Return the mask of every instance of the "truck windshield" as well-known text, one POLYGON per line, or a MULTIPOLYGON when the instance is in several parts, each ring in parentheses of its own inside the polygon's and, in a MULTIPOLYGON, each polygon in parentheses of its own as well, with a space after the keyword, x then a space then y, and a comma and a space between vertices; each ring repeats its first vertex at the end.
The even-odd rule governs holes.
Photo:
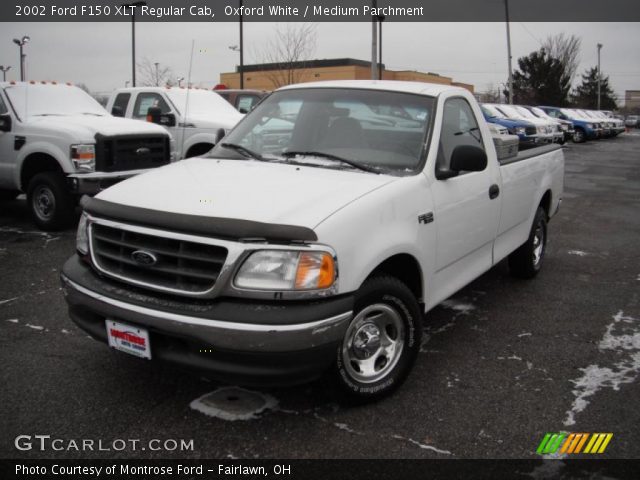
POLYGON ((85 114, 90 115, 105 116, 109 113, 95 100, 87 93, 78 87, 66 85, 42 84, 18 84, 5 87, 5 92, 20 119, 36 116, 61 116, 85 114))
POLYGON ((531 107, 531 110, 537 117, 545 119, 552 119, 552 117, 550 116, 543 110, 537 107, 531 107))
POLYGON ((173 88, 166 90, 167 96, 181 115, 210 116, 222 113, 225 113, 230 115, 239 116, 239 112, 227 101, 215 92, 205 90, 189 89, 180 89, 173 88))
POLYGON ((491 105, 484 104, 481 107, 483 111, 489 118, 493 117, 502 118, 506 118, 504 114, 498 110, 498 109, 491 105))
POLYGON ((364 89, 325 88, 302 88, 276 91, 245 117, 230 134, 212 150, 210 157, 215 158, 252 158, 263 161, 286 162, 328 168, 348 168, 399 175, 408 175, 417 170, 420 165, 424 145, 428 135, 434 103, 434 97, 396 92, 364 89))
POLYGON ((520 106, 514 106, 513 108, 519 112, 523 118, 530 119, 536 119, 537 117, 530 112, 527 108, 520 106))

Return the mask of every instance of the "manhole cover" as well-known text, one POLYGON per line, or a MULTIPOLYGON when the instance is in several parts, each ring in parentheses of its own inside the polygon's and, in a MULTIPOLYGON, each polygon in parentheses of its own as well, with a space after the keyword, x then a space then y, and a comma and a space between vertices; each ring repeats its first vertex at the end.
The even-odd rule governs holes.
POLYGON ((273 397, 269 395, 236 387, 224 387, 204 395, 190 403, 190 407, 206 415, 230 421, 255 419, 259 414, 268 409, 274 409, 277 405, 277 400, 273 397))

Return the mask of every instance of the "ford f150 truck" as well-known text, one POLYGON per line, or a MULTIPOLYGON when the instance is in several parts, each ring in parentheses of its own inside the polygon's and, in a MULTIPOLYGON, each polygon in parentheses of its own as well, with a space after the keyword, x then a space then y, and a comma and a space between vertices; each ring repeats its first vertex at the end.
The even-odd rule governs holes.
POLYGON ((216 93, 204 89, 167 87, 137 87, 119 89, 114 92, 107 103, 107 109, 115 116, 124 117, 157 123, 165 127, 175 141, 176 155, 178 159, 193 157, 205 154, 214 146, 217 132, 221 129, 228 132, 244 116, 216 93), (150 114, 150 108, 158 109, 156 115, 150 114))
POLYGON ((171 160, 170 137, 162 127, 113 117, 89 95, 79 88, 67 84, 6 82, 0 84, 0 199, 13 199, 21 192, 27 193, 28 204, 34 220, 41 229, 52 230, 63 228, 72 220, 77 198, 83 194, 94 194, 118 181, 149 169, 168 164, 171 160))
POLYGON ((334 81, 288 86, 275 91, 244 118, 206 157, 186 160, 122 182, 85 201, 77 236, 77 253, 65 263, 61 277, 71 319, 92 336, 121 351, 144 358, 168 360, 190 368, 206 370, 218 378, 249 384, 305 382, 329 369, 346 393, 362 401, 377 399, 397 388, 409 373, 419 352, 424 314, 506 257, 513 275, 531 279, 541 270, 548 238, 547 222, 557 212, 562 198, 564 161, 559 145, 544 146, 498 161, 487 123, 472 94, 463 88, 421 83, 385 81, 334 81))

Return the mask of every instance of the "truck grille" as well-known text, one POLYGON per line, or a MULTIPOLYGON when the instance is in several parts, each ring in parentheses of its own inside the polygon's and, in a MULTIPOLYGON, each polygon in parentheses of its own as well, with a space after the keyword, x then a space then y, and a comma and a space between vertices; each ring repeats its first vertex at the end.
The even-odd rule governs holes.
POLYGON ((228 252, 224 247, 145 234, 104 225, 94 222, 91 226, 91 244, 93 258, 97 268, 106 274, 137 285, 159 290, 187 294, 202 294, 212 289, 225 262, 228 252))
POLYGON ((104 172, 115 172, 151 168, 158 167, 170 163, 170 141, 167 135, 160 134, 155 135, 126 135, 109 137, 97 136, 96 141, 96 170, 104 172))
POLYGON ((526 135, 536 135, 537 133, 537 128, 535 127, 526 127, 525 130, 526 135))

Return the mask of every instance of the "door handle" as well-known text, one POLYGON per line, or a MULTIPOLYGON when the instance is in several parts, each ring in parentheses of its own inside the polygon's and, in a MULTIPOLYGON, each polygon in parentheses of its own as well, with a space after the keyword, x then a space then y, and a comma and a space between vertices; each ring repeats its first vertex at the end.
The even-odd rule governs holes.
POLYGON ((500 192, 499 186, 496 184, 494 184, 490 186, 489 191, 489 197, 490 199, 494 199, 498 197, 500 192))

